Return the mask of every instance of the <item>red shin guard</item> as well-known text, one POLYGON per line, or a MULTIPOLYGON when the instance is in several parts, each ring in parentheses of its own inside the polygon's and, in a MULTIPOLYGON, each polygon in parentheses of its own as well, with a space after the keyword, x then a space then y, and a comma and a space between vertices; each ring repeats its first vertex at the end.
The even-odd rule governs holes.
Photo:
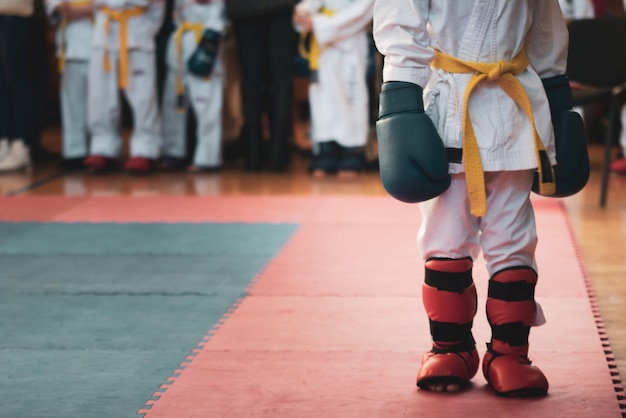
POLYGON ((434 348, 423 356, 421 365, 417 375, 417 386, 427 390, 431 384, 465 384, 476 374, 479 364, 479 359, 471 332, 472 322, 476 312, 477 304, 476 290, 471 277, 472 261, 468 259, 453 260, 449 259, 434 259, 426 261, 426 275, 423 287, 423 303, 429 319, 434 348))
POLYGON ((492 329, 492 340, 483 360, 483 373, 487 381, 498 395, 505 396, 541 396, 547 394, 548 388, 548 382, 541 370, 531 364, 528 358, 528 336, 530 328, 534 322, 536 307, 534 300, 534 288, 538 277, 532 269, 525 267, 504 270, 494 275, 489 284, 489 294, 487 302, 487 316, 492 329))

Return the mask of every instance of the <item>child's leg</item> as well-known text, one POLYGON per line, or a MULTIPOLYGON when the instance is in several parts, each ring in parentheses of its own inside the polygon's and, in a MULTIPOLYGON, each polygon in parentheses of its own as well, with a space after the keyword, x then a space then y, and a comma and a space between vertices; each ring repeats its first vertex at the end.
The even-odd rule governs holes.
POLYGON ((505 396, 529 396, 546 395, 548 388, 548 382, 543 373, 528 360, 528 340, 530 328, 535 323, 536 305, 534 296, 537 279, 534 253, 537 242, 534 215, 529 197, 533 174, 532 170, 496 173, 486 173, 487 200, 488 210, 481 222, 481 244, 490 277, 487 304, 487 315, 492 331, 492 338, 483 361, 483 373, 497 394, 505 396))
POLYGON ((87 156, 88 148, 87 125, 87 89, 88 61, 67 60, 65 64, 64 71, 61 77, 61 92, 60 90, 62 124, 63 128, 62 149, 63 159, 70 159, 83 158, 87 156))
POLYGON ((314 176, 317 177, 336 173, 340 152, 340 147, 335 140, 338 122, 334 104, 329 95, 328 89, 317 80, 309 85, 309 100, 311 116, 311 135, 313 146, 313 159, 308 171, 314 176))
MULTIPOLYGON (((104 51, 96 49, 92 51, 89 67, 88 94, 88 123, 91 134, 91 155, 109 158, 117 158, 121 150, 120 122, 120 108, 117 72, 113 70, 105 72, 104 65, 104 51)), ((109 53, 111 64, 114 69, 117 64, 117 53, 109 53)))
POLYGON ((156 93, 156 70, 154 53, 137 50, 129 51, 129 84, 125 93, 133 112, 133 130, 130 141, 130 157, 139 157, 150 160, 155 160, 159 155, 161 144, 161 124, 156 93))
POLYGON ((458 390, 461 384, 468 382, 477 371, 479 361, 471 331, 473 319, 476 309, 476 292, 472 278, 472 260, 478 256, 478 221, 469 214, 464 177, 460 175, 453 175, 450 187, 443 195, 420 204, 422 223, 418 236, 418 246, 425 260, 425 283, 423 287, 423 300, 425 309, 428 315, 433 343, 432 350, 424 355, 417 379, 417 384, 420 388, 441 391, 449 391, 458 390))
POLYGON ((352 174, 360 172, 365 168, 365 156, 364 152, 369 130, 368 101, 368 96, 366 80, 367 58, 366 43, 361 44, 355 43, 353 52, 336 49, 325 52, 324 60, 320 59, 320 83, 324 83, 324 87, 330 93, 329 101, 333 103, 332 110, 335 121, 335 133, 334 138, 341 147, 341 153, 337 164, 339 172, 352 174))
POLYGON ((215 169, 220 167, 222 162, 221 150, 222 132, 222 123, 221 118, 223 99, 223 79, 221 74, 214 74, 208 80, 192 76, 189 80, 190 100, 196 116, 197 124, 197 141, 193 159, 194 169, 215 169))
POLYGON ((477 372, 479 360, 471 330, 477 306, 477 296, 472 277, 472 260, 468 258, 462 259, 448 259, 436 258, 425 261, 425 282, 422 289, 423 303, 428 316, 433 343, 432 349, 423 356, 422 363, 417 375, 417 387, 438 391, 452 391, 459 390, 461 385, 466 384, 477 372))
POLYGON ((182 99, 184 103, 178 103, 179 99, 176 90, 176 85, 177 73, 176 69, 169 68, 165 80, 162 100, 163 136, 163 146, 162 151, 163 157, 182 160, 186 158, 186 113, 188 106, 188 98, 185 93, 182 99), (184 105, 180 108, 180 104, 184 105))
POLYGON ((527 267, 522 266, 498 272, 490 279, 487 304, 487 315, 492 331, 492 338, 488 346, 488 350, 483 360, 483 374, 496 393, 503 396, 541 396, 546 394, 548 389, 548 382, 541 370, 532 365, 528 357, 529 346, 528 341, 530 327, 534 324, 536 311, 534 293, 537 277, 535 271, 527 267))

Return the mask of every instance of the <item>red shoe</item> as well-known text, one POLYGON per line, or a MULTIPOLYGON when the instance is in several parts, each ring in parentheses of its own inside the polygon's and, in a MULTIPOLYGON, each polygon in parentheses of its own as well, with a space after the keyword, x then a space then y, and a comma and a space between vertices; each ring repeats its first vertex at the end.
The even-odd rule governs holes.
POLYGON ((525 355, 502 355, 487 351, 483 359, 483 374, 488 383, 491 385, 495 393, 500 396, 511 397, 525 397, 544 396, 547 394, 549 385, 547 379, 541 370, 532 364, 525 355))
POLYGON ((133 157, 128 160, 125 166, 125 170, 135 174, 147 174, 155 171, 156 166, 156 162, 155 160, 137 156, 138 157, 133 157))
POLYGON ((610 170, 615 173, 618 174, 622 175, 626 175, 626 158, 622 157, 615 160, 610 164, 610 170))
POLYGON ((115 163, 113 159, 99 155, 93 155, 88 157, 83 161, 83 165, 86 167, 88 172, 93 173, 101 173, 113 170, 115 163))

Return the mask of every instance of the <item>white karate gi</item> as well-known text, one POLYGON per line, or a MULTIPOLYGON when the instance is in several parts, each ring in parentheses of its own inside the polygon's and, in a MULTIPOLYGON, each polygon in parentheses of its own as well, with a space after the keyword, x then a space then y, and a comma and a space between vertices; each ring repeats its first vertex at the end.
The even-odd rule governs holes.
MULTIPOLYGON (((193 165, 209 168, 217 168, 222 164, 221 148, 222 136, 223 68, 221 49, 212 73, 208 78, 196 76, 188 72, 187 63, 197 46, 195 31, 189 30, 182 35, 182 58, 179 64, 176 41, 174 32, 169 41, 167 53, 168 72, 164 90, 162 107, 163 125, 163 146, 162 155, 171 157, 182 158, 187 156, 186 143, 186 113, 177 108, 177 97, 176 84, 179 70, 181 74, 185 86, 184 109, 191 107, 195 113, 197 125, 196 134, 196 146, 193 156, 193 165)), ((176 0, 174 18, 178 28, 183 22, 200 23, 203 27, 223 34, 226 26, 224 0, 211 0, 207 3, 198 3, 194 0, 176 0)))
POLYGON ((311 111, 311 133, 314 144, 334 140, 344 147, 360 147, 365 145, 367 141, 369 122, 367 86, 366 82, 368 43, 367 33, 371 26, 374 0, 304 0, 296 6, 296 10, 305 10, 312 16, 313 32, 321 50, 318 60, 317 80, 311 83, 309 90, 309 99, 311 111), (318 12, 322 7, 331 11, 333 15, 328 15, 318 12))
MULTIPOLYGON (((528 1, 524 0, 477 0, 469 1, 441 0, 377 0, 374 15, 374 36, 378 48, 385 57, 383 81, 406 81, 425 87, 425 105, 447 148, 461 148, 465 89, 472 74, 453 74, 430 68, 435 48, 462 60, 486 62, 509 61, 525 48, 530 64, 525 71, 517 75, 531 102, 537 130, 553 163, 555 159, 554 138, 549 107, 541 79, 564 74, 566 65, 568 34, 557 0, 528 1)), ((453 184, 442 196, 420 204, 423 220, 418 236, 418 243, 423 257, 476 258, 481 248, 490 274, 511 266, 525 265, 535 267, 534 251, 536 240, 534 217, 529 198, 534 170, 537 164, 531 124, 521 108, 494 82, 484 81, 476 87, 469 100, 469 112, 476 136, 485 175, 487 195, 487 214, 479 219, 470 214, 465 181, 463 164, 450 163, 453 184)))
POLYGON ((564 17, 569 20, 595 18, 595 12, 593 2, 590 0, 559 0, 559 4, 561 8, 564 17))
MULTIPOLYGON (((64 159, 85 158, 88 154, 88 133, 87 116, 88 102, 87 95, 89 59, 91 54, 91 47, 93 23, 91 18, 86 18, 70 22, 63 26, 59 26, 56 33, 57 56, 59 60, 63 60, 63 71, 60 75, 60 96, 62 127, 62 154, 64 159)), ((83 2, 82 0, 46 0, 47 13, 53 24, 60 24, 59 16, 54 13, 56 8, 62 3, 83 2)))
POLYGON ((126 39, 128 51, 128 86, 123 90, 132 110, 133 128, 130 140, 130 156, 154 159, 158 157, 161 144, 161 123, 158 108, 156 85, 155 36, 162 23, 164 14, 164 0, 93 0, 96 10, 91 59, 89 70, 89 125, 92 136, 90 155, 98 155, 115 159, 120 153, 122 143, 120 128, 120 99, 119 95, 120 83, 118 68, 120 64, 120 24, 111 18, 109 25, 109 31, 105 29, 106 15, 99 9, 106 7, 118 11, 126 10, 136 7, 142 7, 146 9, 144 13, 128 20, 128 30, 126 39), (110 71, 105 71, 105 56, 107 50, 111 67, 110 71))

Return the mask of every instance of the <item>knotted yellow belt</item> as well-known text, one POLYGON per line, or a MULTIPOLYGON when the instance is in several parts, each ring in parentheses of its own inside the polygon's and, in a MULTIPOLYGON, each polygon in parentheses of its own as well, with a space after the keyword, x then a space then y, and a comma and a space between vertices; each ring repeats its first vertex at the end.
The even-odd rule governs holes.
POLYGON ((125 89, 128 84, 128 20, 134 17, 141 15, 146 11, 146 7, 137 7, 121 10, 117 10, 103 7, 99 10, 104 13, 105 17, 104 27, 106 39, 104 55, 104 68, 107 72, 111 71, 111 65, 108 50, 108 42, 110 21, 114 20, 118 22, 120 27, 119 40, 119 63, 118 72, 119 76, 118 83, 120 88, 125 89))
POLYGON ((182 98, 184 94, 183 73, 183 62, 182 39, 184 34, 189 31, 193 31, 196 39, 196 44, 200 43, 204 29, 203 23, 193 23, 184 21, 180 24, 174 34, 178 66, 177 71, 176 86, 176 90, 178 101, 178 110, 182 112, 184 109, 182 98))
POLYGON ((509 62, 501 61, 494 63, 470 62, 459 59, 436 50, 435 58, 432 67, 451 73, 474 73, 468 83, 465 94, 464 101, 463 140, 463 156, 471 214, 475 216, 483 216, 486 212, 486 195, 483 170, 478 146, 468 109, 469 99, 475 87, 482 81, 498 81, 499 85, 524 111, 531 123, 533 131, 540 183, 538 192, 543 195, 550 195, 555 193, 554 170, 549 162, 545 148, 536 129, 531 103, 523 87, 515 75, 524 71, 528 67, 529 62, 524 49, 509 62))
MULTIPOLYGON (((317 42, 313 33, 305 32, 301 32, 298 47, 299 54, 304 58, 309 61, 309 69, 312 71, 316 71, 318 68, 318 60, 320 53, 320 48, 317 42), (307 51, 306 42, 308 36, 309 38, 309 48, 307 51)), ((324 15, 330 16, 334 15, 334 11, 326 8, 321 8, 319 12, 324 15)))
MULTIPOLYGON (((60 37, 58 61, 58 70, 61 75, 64 71, 65 67, 66 55, 66 34, 65 36, 66 28, 68 23, 66 18, 63 18, 60 23, 58 30, 60 33, 60 37)), ((75 1, 71 2, 72 6, 81 7, 89 6, 92 4, 91 0, 87 0, 83 1, 75 1)))

